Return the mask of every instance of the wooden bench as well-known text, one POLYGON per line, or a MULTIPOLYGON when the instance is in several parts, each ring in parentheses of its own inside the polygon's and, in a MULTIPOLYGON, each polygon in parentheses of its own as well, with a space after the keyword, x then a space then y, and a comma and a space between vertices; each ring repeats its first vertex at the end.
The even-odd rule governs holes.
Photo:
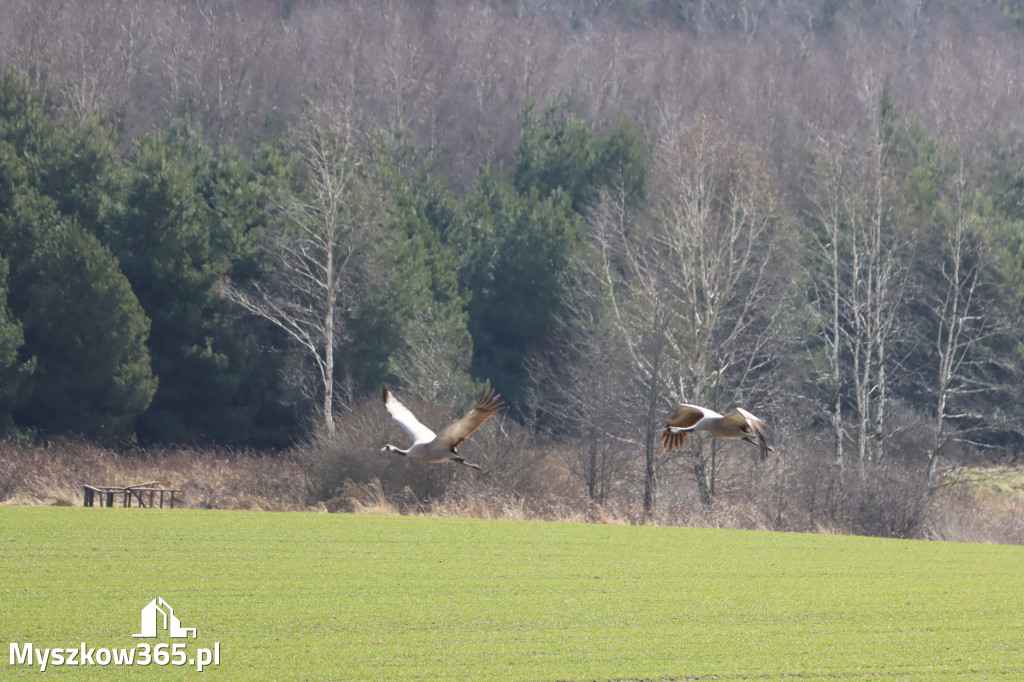
POLYGON ((96 486, 84 484, 84 506, 92 507, 98 495, 99 506, 113 507, 115 495, 121 496, 123 507, 131 507, 133 498, 137 499, 139 507, 147 507, 152 508, 156 502, 163 508, 165 493, 169 493, 169 504, 170 508, 174 507, 175 494, 181 490, 161 487, 159 482, 149 482, 127 486, 96 486), (159 498, 155 499, 158 492, 159 498))

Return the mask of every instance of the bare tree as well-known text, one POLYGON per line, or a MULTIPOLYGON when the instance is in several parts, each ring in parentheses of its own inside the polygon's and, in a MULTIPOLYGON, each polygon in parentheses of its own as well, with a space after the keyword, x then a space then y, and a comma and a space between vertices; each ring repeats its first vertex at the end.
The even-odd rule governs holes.
POLYGON ((933 485, 939 459, 939 452, 944 442, 949 400, 956 387, 953 383, 960 375, 969 351, 980 339, 973 331, 984 319, 977 314, 975 295, 978 286, 980 264, 967 262, 969 236, 966 231, 963 201, 963 165, 956 190, 956 217, 947 244, 949 263, 943 263, 942 274, 946 289, 934 303, 933 310, 937 317, 937 330, 935 345, 937 358, 936 377, 936 402, 931 446, 928 451, 929 466, 928 475, 929 486, 933 485))
POLYGON ((987 428, 992 420, 978 418, 981 411, 967 407, 961 399, 967 397, 969 406, 980 394, 996 392, 1002 387, 1003 381, 990 381, 982 369, 985 343, 1003 330, 1002 317, 995 308, 1000 297, 986 291, 993 263, 991 254, 981 229, 981 217, 971 210, 966 166, 962 157, 953 182, 948 226, 942 223, 943 236, 938 242, 942 259, 940 288, 925 297, 934 319, 934 414, 928 451, 928 489, 934 486, 941 456, 950 442, 964 438, 965 433, 949 424, 971 419, 982 421, 987 428))
POLYGON ((382 235, 382 223, 388 213, 387 198, 375 180, 366 141, 356 139, 356 133, 343 122, 340 127, 330 128, 311 115, 301 131, 301 150, 308 185, 302 193, 287 192, 279 198, 279 208, 285 220, 283 226, 270 235, 266 245, 276 264, 276 272, 269 282, 257 282, 247 289, 227 283, 224 289, 227 297, 250 312, 266 319, 285 331, 316 364, 322 383, 324 429, 328 435, 334 434, 334 351, 344 333, 344 316, 338 314, 352 307, 359 295, 358 287, 364 254, 382 235))
POLYGON ((882 128, 884 124, 879 113, 871 135, 866 177, 860 178, 861 186, 868 190, 862 204, 851 213, 852 240, 852 268, 849 294, 850 336, 853 358, 853 377, 858 415, 858 437, 859 459, 862 464, 870 457, 880 462, 884 455, 884 436, 889 384, 888 370, 892 361, 888 354, 891 348, 889 343, 898 333, 896 316, 907 274, 905 237, 891 216, 891 194, 889 156, 892 147, 882 128))
POLYGON ((845 468, 844 453, 845 430, 843 418, 844 392, 844 369, 841 358, 842 332, 840 323, 842 292, 842 279, 839 272, 845 267, 840 245, 844 227, 846 182, 843 165, 826 143, 822 141, 819 153, 818 181, 821 188, 817 197, 813 197, 812 220, 818 227, 810 231, 816 242, 817 250, 810 256, 815 263, 808 279, 815 291, 811 304, 814 311, 827 369, 830 417, 834 434, 835 460, 842 486, 845 468))
POLYGON ((560 319, 556 342, 550 351, 532 356, 527 363, 531 381, 528 402, 544 426, 569 443, 567 460, 570 469, 585 485, 589 499, 604 504, 625 473, 631 453, 627 449, 629 428, 623 418, 626 389, 630 382, 627 369, 619 359, 621 351, 612 327, 606 319, 606 300, 599 282, 595 281, 593 263, 582 257, 566 271, 567 315, 560 319))
MULTIPOLYGON (((676 363, 673 391, 675 399, 693 403, 737 401, 770 360, 769 346, 777 307, 774 298, 781 233, 777 229, 779 211, 769 172, 763 159, 734 135, 704 115, 694 125, 673 129, 662 145, 659 171, 661 180, 657 226, 657 238, 667 271, 663 286, 673 318, 668 337, 672 356, 676 363)), ((707 453, 699 439, 691 447, 693 469, 701 499, 708 504, 714 492, 715 448, 707 453)))
MULTIPOLYGON (((610 320, 633 381, 629 401, 637 425, 634 437, 644 453, 644 510, 653 510, 659 475, 679 456, 660 452, 659 438, 667 413, 676 402, 735 401, 752 387, 769 362, 772 324, 777 307, 773 298, 778 280, 772 268, 779 250, 778 210, 768 168, 754 150, 704 115, 691 124, 674 127, 659 148, 652 213, 645 215, 630 210, 622 193, 606 193, 589 218, 590 230, 600 255, 597 276, 605 291, 611 312, 610 320)), ((682 456, 689 456, 701 500, 709 505, 714 493, 715 449, 704 449, 702 440, 694 439, 682 456)))
POLYGON ((831 418, 836 438, 836 461, 842 482, 846 463, 844 457, 844 401, 853 402, 857 461, 862 473, 868 460, 881 461, 885 455, 885 433, 891 378, 893 342, 901 331, 898 315, 909 271, 909 231, 899 223, 893 207, 892 144, 883 119, 883 98, 879 95, 871 128, 849 141, 840 138, 818 144, 817 197, 812 200, 811 231, 817 241, 816 260, 811 278, 816 291, 813 309, 828 363, 831 418))
POLYGON ((589 217, 588 223, 597 251, 593 277, 599 282, 610 310, 609 321, 615 342, 622 350, 621 356, 629 378, 627 395, 623 400, 625 412, 629 414, 633 428, 622 436, 624 443, 641 448, 643 455, 643 508, 646 515, 652 513, 655 505, 659 471, 662 462, 657 445, 665 414, 671 403, 667 399, 673 361, 669 355, 668 328, 672 318, 662 284, 663 269, 659 267, 661 259, 649 225, 649 219, 629 207, 622 187, 612 191, 602 191, 600 200, 589 217))

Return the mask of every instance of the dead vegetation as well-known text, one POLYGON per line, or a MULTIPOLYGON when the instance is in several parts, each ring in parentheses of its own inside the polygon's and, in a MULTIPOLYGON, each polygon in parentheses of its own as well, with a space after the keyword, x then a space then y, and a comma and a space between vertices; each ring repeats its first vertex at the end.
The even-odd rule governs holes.
MULTIPOLYGON (((468 445, 489 465, 486 474, 451 466, 427 466, 378 451, 386 432, 377 428, 342 430, 335 441, 312 441, 284 453, 166 447, 118 452, 75 439, 32 445, 0 441, 0 505, 82 505, 82 484, 127 485, 152 480, 183 490, 179 504, 189 508, 306 511, 623 524, 641 524, 856 534, 969 542, 1024 544, 1024 498, 999 491, 995 485, 979 485, 976 473, 928 492, 920 475, 895 463, 840 486, 828 470, 809 457, 791 457, 752 472, 750 461, 738 458, 726 462, 720 473, 721 486, 712 504, 703 504, 685 477, 666 482, 654 515, 646 516, 627 474, 619 491, 599 503, 586 497, 585 487, 573 476, 566 453, 533 444, 528 435, 508 423, 468 445), (381 438, 353 434, 383 434, 381 438)), ((368 412, 345 419, 349 427, 354 419, 373 422, 381 418, 368 412)))
POLYGON ((84 484, 118 486, 153 481, 182 490, 181 506, 197 508, 276 510, 298 510, 308 508, 307 475, 295 458, 287 455, 271 455, 245 451, 162 447, 157 449, 116 452, 84 441, 71 440, 29 445, 12 442, 0 442, 0 504, 82 505, 84 484))

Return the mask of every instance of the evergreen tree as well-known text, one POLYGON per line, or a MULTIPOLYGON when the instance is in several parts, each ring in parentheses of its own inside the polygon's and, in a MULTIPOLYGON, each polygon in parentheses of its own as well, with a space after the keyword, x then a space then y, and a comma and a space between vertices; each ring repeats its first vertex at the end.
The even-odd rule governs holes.
POLYGON ((88 231, 99 236, 106 216, 114 201, 123 165, 113 130, 100 119, 93 117, 71 124, 61 124, 46 114, 45 103, 41 95, 31 90, 27 82, 6 71, 0 82, 0 138, 8 142, 17 151, 25 176, 24 181, 42 195, 53 200, 59 213, 73 219, 88 231))
POLYGON ((634 128, 623 121, 604 136, 595 136, 588 124, 569 113, 567 103, 554 103, 538 118, 535 101, 525 105, 513 179, 492 168, 481 175, 467 202, 466 219, 445 236, 449 243, 468 245, 459 278, 472 295, 468 307, 474 350, 472 369, 474 377, 491 380, 513 402, 521 401, 527 380, 524 362, 529 355, 551 345, 557 320, 570 316, 565 293, 566 273, 571 263, 586 256, 589 246, 584 241, 583 216, 603 189, 615 189, 630 203, 638 202, 644 195, 649 152, 634 128))
POLYGON ((76 223, 60 215, 53 202, 28 187, 19 187, 0 212, 0 252, 11 264, 8 298, 9 307, 24 327, 23 360, 30 358, 36 363, 26 396, 14 412, 17 426, 51 434, 72 433, 112 440, 132 439, 135 416, 149 404, 156 387, 145 343, 149 323, 111 253, 76 223))
POLYGON ((482 176, 468 202, 472 258, 464 273, 465 286, 473 293, 468 308, 474 351, 472 372, 475 377, 489 380, 512 401, 521 400, 526 382, 524 362, 529 353, 551 342, 555 318, 564 313, 562 291, 564 270, 581 247, 582 219, 572 209, 570 196, 557 188, 543 200, 536 188, 522 195, 502 173, 492 170, 482 176))
MULTIPOLYGON (((149 323, 111 253, 79 223, 78 217, 94 218, 106 196, 91 184, 110 177, 105 159, 110 157, 101 144, 93 154, 88 141, 98 128, 83 136, 70 127, 58 127, 44 115, 42 101, 22 82, 8 74, 0 82, 0 230, 0 258, 8 261, 7 307, 21 326, 23 338, 13 370, 25 383, 15 403, 8 392, 19 383, 14 381, 4 394, 18 427, 43 433, 73 433, 109 439, 132 439, 135 416, 148 405, 156 386, 145 345, 149 323)), ((8 325, 8 345, 15 343, 18 337, 8 325)))
POLYGON ((548 197, 558 188, 569 196, 573 211, 584 212, 595 200, 601 187, 614 187, 624 192, 630 202, 638 201, 644 194, 648 159, 649 155, 638 131, 626 121, 621 121, 605 136, 595 136, 588 124, 570 113, 566 104, 553 103, 546 109, 542 119, 536 115, 536 102, 532 99, 524 106, 520 144, 517 152, 514 179, 516 189, 523 194, 535 188, 543 199, 548 197))
POLYGON ((387 339, 388 373, 423 399, 449 403, 464 401, 480 389, 469 377, 473 344, 467 325, 466 305, 468 297, 459 285, 457 273, 459 250, 443 242, 442 236, 454 230, 465 220, 465 212, 438 176, 431 174, 429 168, 410 176, 397 176, 393 181, 394 209, 391 243, 380 255, 382 270, 388 274, 387 283, 378 296, 371 296, 363 305, 381 321, 385 315, 391 332, 377 340, 387 339))
MULTIPOLYGON (((140 416, 139 433, 146 440, 246 442, 265 440, 269 434, 256 435, 257 422, 277 411, 269 396, 275 387, 257 376, 267 369, 254 362, 253 343, 231 325, 231 307, 220 295, 220 283, 237 263, 239 271, 259 271, 257 241, 264 229, 266 193, 260 188, 250 163, 232 148, 215 155, 185 123, 178 122, 166 133, 156 133, 140 140, 127 171, 119 212, 113 213, 103 237, 120 259, 121 266, 153 323, 149 346, 160 385, 150 408, 140 416)), ((282 413, 272 420, 286 433, 289 429, 282 413)))
POLYGON ((16 431, 12 413, 17 404, 22 387, 34 369, 34 361, 19 360, 19 350, 24 342, 23 326, 13 316, 7 305, 7 283, 9 264, 5 259, 0 258, 0 437, 16 431))

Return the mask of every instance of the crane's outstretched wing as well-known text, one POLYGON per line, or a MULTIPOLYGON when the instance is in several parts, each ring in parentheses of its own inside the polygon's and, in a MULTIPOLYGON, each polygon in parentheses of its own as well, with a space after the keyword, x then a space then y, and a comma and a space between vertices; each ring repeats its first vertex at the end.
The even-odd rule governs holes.
POLYGON ((667 426, 663 433, 662 438, 663 451, 677 450, 683 446, 687 432, 680 429, 689 429, 696 425, 708 413, 705 409, 695 405, 683 404, 678 407, 668 421, 667 426))
POLYGON ((383 391, 384 405, 391 416, 409 435, 415 443, 427 443, 435 439, 436 434, 417 419, 414 414, 393 396, 385 385, 383 391))
POLYGON ((451 447, 457 447, 490 417, 504 406, 504 402, 500 400, 500 395, 496 394, 493 388, 482 394, 475 407, 462 417, 449 425, 438 435, 438 439, 451 439, 451 447))
POLYGON ((667 427, 686 428, 691 428, 697 424, 702 418, 712 413, 704 408, 695 405, 681 404, 675 411, 668 421, 667 427))
POLYGON ((761 450, 760 459, 763 460, 767 458, 768 452, 774 452, 774 449, 768 444, 766 423, 761 419, 750 413, 742 408, 737 407, 733 412, 726 416, 723 420, 723 424, 727 424, 743 428, 755 438, 761 450))

